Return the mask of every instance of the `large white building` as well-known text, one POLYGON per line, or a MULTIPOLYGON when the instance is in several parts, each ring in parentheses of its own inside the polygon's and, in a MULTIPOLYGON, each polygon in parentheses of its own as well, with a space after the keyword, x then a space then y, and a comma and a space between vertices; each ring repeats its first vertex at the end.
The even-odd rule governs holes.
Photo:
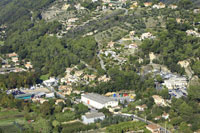
POLYGON ((105 119, 105 115, 101 112, 97 113, 99 112, 94 112, 96 113, 91 113, 83 115, 82 117, 83 123, 88 124, 96 122, 94 121, 97 120, 104 120, 105 119))
POLYGON ((167 80, 164 80, 164 81, 163 85, 167 87, 168 89, 172 89, 181 88, 187 87, 187 79, 184 77, 173 77, 167 80))
POLYGON ((105 108, 109 107, 113 107, 118 106, 118 101, 115 101, 115 100, 108 97, 103 96, 98 94, 90 93, 86 93, 88 94, 82 94, 81 98, 81 102, 82 102, 86 105, 93 107, 97 109, 101 109, 105 107, 105 108))
POLYGON ((56 86, 58 84, 58 80, 56 78, 52 77, 50 77, 50 79, 43 81, 44 85, 49 86, 56 86))

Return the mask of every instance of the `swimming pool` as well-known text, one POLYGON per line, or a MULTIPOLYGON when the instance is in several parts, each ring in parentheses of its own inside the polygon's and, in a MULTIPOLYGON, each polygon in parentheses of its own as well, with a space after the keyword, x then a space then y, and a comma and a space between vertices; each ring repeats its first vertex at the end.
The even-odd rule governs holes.
POLYGON ((15 98, 18 99, 24 99, 22 100, 31 99, 33 96, 33 94, 22 94, 20 95, 16 95, 15 98))
POLYGON ((27 99, 31 99, 31 96, 27 96, 23 97, 18 97, 15 99, 25 99, 23 100, 27 99))

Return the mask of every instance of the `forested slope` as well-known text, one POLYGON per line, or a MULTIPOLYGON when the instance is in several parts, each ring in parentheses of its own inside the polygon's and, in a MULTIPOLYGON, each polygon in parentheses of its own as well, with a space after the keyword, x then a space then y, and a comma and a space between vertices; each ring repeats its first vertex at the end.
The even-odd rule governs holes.
POLYGON ((6 33, 7 31, 7 36, 4 41, 5 41, 5 45, 0 48, 0 53, 4 54, 10 52, 15 52, 19 53, 20 59, 24 59, 31 60, 36 71, 40 71, 40 74, 49 73, 52 75, 58 75, 64 72, 66 67, 68 67, 72 64, 77 64, 80 59, 85 59, 89 62, 93 59, 96 47, 96 43, 93 37, 86 37, 82 39, 70 38, 66 39, 61 39, 54 36, 63 26, 57 21, 51 22, 45 22, 41 17, 41 12, 55 0, 4 0, 0 2, 0 25, 5 25, 8 27, 6 33), (68 39, 70 39, 69 43, 73 43, 74 47, 70 44, 66 44, 68 39), (82 55, 80 56, 80 50, 82 55), (75 39, 76 41, 72 40, 75 39))
POLYGON ((20 19, 26 19, 31 17, 31 12, 37 15, 39 14, 38 10, 39 11, 45 7, 46 7, 55 0, 1 0, 0 3, 0 24, 6 23, 10 23, 15 22, 20 19))
MULTIPOLYGON (((160 0, 163 1, 165 3, 169 4, 173 3, 177 3, 181 0, 160 0)), ((200 6, 200 0, 189 0, 194 3, 194 5, 198 6, 199 4, 200 6)))

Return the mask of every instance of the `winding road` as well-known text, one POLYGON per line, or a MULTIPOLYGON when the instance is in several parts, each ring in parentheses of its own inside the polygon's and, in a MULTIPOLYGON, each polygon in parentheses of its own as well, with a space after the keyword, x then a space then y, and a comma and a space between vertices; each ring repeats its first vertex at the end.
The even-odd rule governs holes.
POLYGON ((151 124, 158 125, 160 127, 161 131, 161 133, 172 133, 170 131, 163 127, 157 124, 152 122, 145 119, 132 114, 121 113, 117 115, 125 116, 128 117, 126 116, 131 117, 132 117, 132 118, 146 123, 147 124, 151 124))
POLYGON ((103 70, 106 70, 104 62, 100 55, 101 45, 102 45, 98 40, 95 35, 95 41, 96 41, 98 45, 98 49, 97 56, 99 58, 101 67, 103 70))

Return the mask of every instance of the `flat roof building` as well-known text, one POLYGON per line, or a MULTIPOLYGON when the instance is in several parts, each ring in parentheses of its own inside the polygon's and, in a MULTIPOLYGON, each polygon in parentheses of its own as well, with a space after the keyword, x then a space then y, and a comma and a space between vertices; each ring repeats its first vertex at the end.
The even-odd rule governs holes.
POLYGON ((110 106, 111 107, 119 106, 118 105, 118 101, 113 100, 112 98, 106 97, 105 96, 93 93, 88 93, 86 94, 82 94, 81 97, 81 103, 82 101, 85 105, 93 107, 97 109, 101 109, 105 107, 106 108, 110 106))
POLYGON ((92 113, 89 113, 82 116, 83 122, 83 123, 88 124, 93 123, 97 120, 104 120, 105 119, 105 115, 101 112, 96 112, 92 113))
POLYGON ((188 84, 187 81, 186 77, 172 77, 170 78, 166 80, 165 79, 163 85, 167 87, 168 89, 172 89, 181 88, 187 87, 188 84))

